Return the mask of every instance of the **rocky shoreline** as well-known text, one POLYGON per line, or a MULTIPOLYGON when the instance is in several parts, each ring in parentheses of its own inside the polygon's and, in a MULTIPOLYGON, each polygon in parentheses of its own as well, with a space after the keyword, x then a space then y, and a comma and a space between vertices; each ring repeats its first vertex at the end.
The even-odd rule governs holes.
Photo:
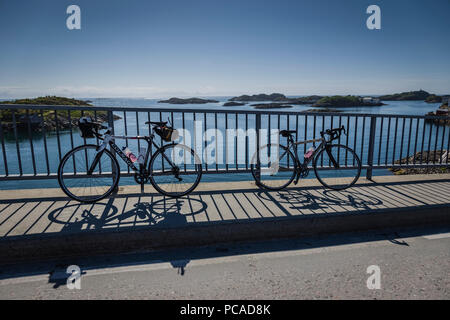
MULTIPOLYGON (((449 117, 450 115, 450 109, 448 105, 448 103, 445 103, 440 106, 435 112, 430 112, 425 115, 437 116, 441 116, 445 117, 445 116, 449 117)), ((426 122, 433 123, 439 125, 443 125, 450 126, 450 118, 446 118, 448 119, 425 119, 426 122)))
POLYGON ((445 166, 447 162, 450 163, 450 153, 446 150, 437 150, 435 151, 429 151, 417 152, 415 155, 403 158, 400 160, 396 160, 393 164, 410 164, 417 163, 415 164, 424 163, 422 164, 433 163, 434 160, 436 164, 440 163, 442 158, 443 167, 417 168, 390 168, 388 169, 396 175, 419 174, 435 174, 450 173, 450 168, 446 167, 445 166))
MULTIPOLYGON (((27 104, 35 106, 44 105, 62 105, 77 106, 77 110, 70 110, 70 118, 69 111, 65 110, 53 111, 55 110, 42 110, 36 111, 24 109, 15 109, 15 115, 16 127, 18 131, 27 131, 29 127, 33 131, 55 131, 58 127, 58 130, 67 130, 71 128, 77 127, 77 123, 83 112, 83 116, 90 116, 94 119, 104 122, 108 121, 108 116, 106 111, 99 111, 95 112, 89 109, 92 105, 87 101, 73 99, 69 98, 52 96, 46 96, 33 99, 20 99, 12 101, 3 101, 2 104, 27 104), (79 107, 83 107, 82 111, 79 107)), ((14 131, 12 112, 11 109, 2 109, 0 112, 0 119, 2 123, 2 128, 5 133, 14 131)), ((114 121, 122 118, 119 116, 113 115, 114 121)))

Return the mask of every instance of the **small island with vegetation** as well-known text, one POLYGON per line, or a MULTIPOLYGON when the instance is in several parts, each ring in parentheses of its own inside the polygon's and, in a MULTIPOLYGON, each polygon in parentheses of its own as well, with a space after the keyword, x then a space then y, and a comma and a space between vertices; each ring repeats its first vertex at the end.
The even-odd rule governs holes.
MULTIPOLYGON (((79 100, 70 98, 53 96, 45 96, 32 99, 19 99, 8 101, 1 101, 0 104, 25 105, 31 105, 35 106, 46 105, 59 105, 85 107, 86 108, 76 108, 79 110, 59 110, 55 112, 55 110, 42 110, 24 109, 15 109, 15 118, 18 130, 27 130, 29 124, 32 131, 40 131, 43 129, 50 131, 56 130, 56 118, 58 127, 61 131, 77 125, 78 119, 82 116, 90 116, 94 119, 105 122, 108 118, 106 111, 97 111, 89 110, 90 101, 79 100)), ((2 125, 4 131, 8 132, 13 130, 13 124, 12 109, 0 109, 0 118, 2 125)), ((120 119, 118 115, 113 115, 114 120, 120 119)))
POLYGON ((295 97, 291 98, 279 93, 273 93, 271 94, 241 95, 228 100, 232 102, 266 101, 272 103, 264 104, 252 104, 256 108, 263 108, 267 109, 272 108, 281 108, 292 107, 292 105, 311 105, 314 107, 345 107, 368 106, 378 106, 385 105, 379 99, 370 97, 349 96, 325 96, 313 95, 302 97, 295 97))
POLYGON ((330 96, 321 98, 317 102, 312 105, 312 107, 347 107, 370 106, 380 106, 384 104, 377 99, 371 98, 367 99, 356 96, 350 96, 352 95, 345 96, 341 96, 338 95, 334 96, 330 96))
POLYGON ((254 104, 250 105, 252 106, 256 109, 274 109, 286 108, 290 108, 294 107, 291 105, 287 105, 283 103, 265 103, 261 104, 254 104))
POLYGON ((242 106, 246 105, 246 103, 234 102, 227 102, 223 104, 223 106, 228 107, 238 106, 242 106))
POLYGON ((200 104, 213 103, 217 103, 220 101, 209 99, 193 98, 189 98, 183 99, 174 97, 167 100, 161 100, 157 102, 159 103, 178 104, 200 104))
POLYGON ((263 94, 247 95, 243 95, 235 97, 229 99, 229 101, 248 102, 252 102, 273 101, 284 101, 286 98, 286 96, 282 94, 278 93, 273 93, 271 94, 263 94))
POLYGON ((417 91, 415 91, 405 92, 387 95, 383 95, 379 97, 380 100, 387 101, 425 101, 431 94, 421 89, 417 91))
POLYGON ((229 99, 229 101, 236 102, 270 102, 287 103, 295 105, 312 104, 318 101, 318 100, 323 97, 315 95, 303 97, 289 98, 282 94, 278 93, 274 93, 270 94, 263 94, 247 95, 243 95, 235 97, 229 99))

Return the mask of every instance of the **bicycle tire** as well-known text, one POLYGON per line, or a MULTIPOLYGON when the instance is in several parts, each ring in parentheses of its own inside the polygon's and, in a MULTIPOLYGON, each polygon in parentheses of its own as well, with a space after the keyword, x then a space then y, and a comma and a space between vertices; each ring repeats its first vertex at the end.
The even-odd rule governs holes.
MULTIPOLYGON (((275 190, 273 191, 281 190, 287 187, 294 179, 297 173, 298 169, 298 162, 294 156, 290 149, 282 145, 276 144, 268 144, 260 147, 259 152, 265 148, 271 148, 277 146, 287 152, 288 156, 291 160, 294 165, 292 173, 288 179, 280 186, 275 187, 263 182, 260 177, 258 177, 256 164, 257 160, 257 153, 253 154, 251 165, 251 172, 253 177, 255 181, 258 186, 270 190, 275 190)), ((273 179, 272 181, 277 181, 273 179)))
MULTIPOLYGON (((181 197, 190 193, 197 187, 201 179, 202 173, 202 167, 201 162, 199 158, 193 149, 187 146, 179 144, 167 144, 156 151, 152 156, 149 165, 149 176, 150 182, 155 189, 160 193, 167 196, 174 198, 181 197), (156 161, 160 155, 162 160, 163 158, 162 154, 166 152, 169 148, 173 148, 176 146, 185 149, 185 153, 186 152, 190 153, 194 158, 194 167, 195 173, 187 174, 183 175, 186 176, 196 174, 196 178, 192 183, 190 187, 183 191, 179 192, 169 192, 162 187, 163 185, 167 185, 170 183, 158 183, 155 179, 160 171, 164 170, 164 165, 161 169, 156 168, 156 161)), ((168 171, 167 176, 170 176, 170 172, 168 171)), ((174 184, 176 181, 174 178, 173 180, 174 184)), ((179 173, 183 174, 183 170, 179 173)))
MULTIPOLYGON (((341 183, 336 186, 331 184, 332 178, 319 175, 318 163, 319 159, 324 152, 326 152, 326 147, 325 147, 317 153, 314 159, 313 164, 314 171, 317 178, 322 185, 328 188, 335 190, 343 190, 348 188, 354 185, 360 176, 361 170, 361 162, 358 156, 354 150, 344 145, 337 144, 333 144, 328 147, 335 150, 338 148, 338 152, 342 151, 339 149, 345 150, 346 154, 345 159, 344 157, 345 162, 350 161, 348 155, 349 153, 357 164, 356 168, 350 167, 347 166, 347 162, 344 166, 345 170, 356 170, 356 174, 349 177, 341 176, 334 179, 341 179, 335 181, 345 181, 343 178, 350 179, 350 183, 341 183)), ((327 171, 332 174, 336 168, 330 169, 327 171)), ((342 160, 342 158, 339 159, 342 160)))
POLYGON ((107 191, 96 197, 86 198, 82 198, 76 195, 70 191, 64 180, 64 174, 63 170, 66 163, 72 155, 81 150, 86 149, 93 149, 97 150, 98 145, 90 144, 86 144, 75 148, 66 153, 60 162, 58 169, 58 182, 60 186, 64 193, 72 199, 80 202, 87 203, 93 203, 103 199, 110 195, 117 188, 120 178, 120 167, 117 160, 109 150, 104 149, 102 156, 105 154, 110 158, 112 165, 115 169, 115 173, 111 171, 113 178, 113 182, 111 186, 107 191))

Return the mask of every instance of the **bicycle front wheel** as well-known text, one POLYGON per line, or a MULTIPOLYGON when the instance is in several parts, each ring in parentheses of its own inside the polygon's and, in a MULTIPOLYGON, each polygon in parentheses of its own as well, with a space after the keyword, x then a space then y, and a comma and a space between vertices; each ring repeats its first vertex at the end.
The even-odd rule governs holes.
POLYGON ((120 170, 117 161, 109 151, 105 149, 101 154, 97 153, 98 145, 84 145, 73 149, 66 154, 61 161, 58 170, 58 181, 63 191, 71 198, 78 201, 92 203, 100 200, 111 194, 116 187, 119 181, 120 170), (94 161, 96 161, 92 173, 88 173, 89 169, 93 166, 94 161))
POLYGON ((359 158, 354 151, 346 146, 337 144, 326 146, 320 151, 319 151, 314 159, 313 166, 317 179, 326 187, 336 190, 342 190, 350 187, 355 184, 359 177, 361 172, 361 163, 359 158))
POLYGON ((181 197, 193 191, 199 183, 202 175, 202 168, 200 159, 192 149, 182 144, 168 144, 158 150, 152 157, 149 164, 150 182, 158 192, 171 197, 181 197))
POLYGON ((259 151, 260 160, 258 166, 257 159, 257 153, 253 154, 251 165, 251 172, 258 186, 271 190, 280 190, 288 186, 293 180, 297 172, 298 164, 292 152, 284 146, 277 144, 268 144, 260 148, 259 151))

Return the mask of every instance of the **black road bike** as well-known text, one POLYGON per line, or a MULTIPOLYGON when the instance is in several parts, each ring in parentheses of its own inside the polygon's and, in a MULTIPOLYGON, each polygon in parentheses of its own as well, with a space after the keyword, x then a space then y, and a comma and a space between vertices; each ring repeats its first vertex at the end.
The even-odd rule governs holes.
POLYGON ((293 181, 296 185, 300 178, 305 178, 309 173, 309 164, 312 160, 312 166, 316 176, 320 183, 326 187, 336 190, 342 190, 350 187, 355 184, 359 177, 361 172, 361 162, 355 151, 344 145, 331 143, 335 140, 339 139, 342 133, 346 133, 343 125, 341 128, 329 129, 320 133, 322 138, 302 141, 294 141, 293 136, 296 132, 295 130, 284 130, 280 131, 280 135, 287 138, 287 146, 276 144, 268 144, 262 147, 254 155, 252 159, 251 170, 253 176, 258 186, 272 190, 280 190, 286 187, 293 181), (319 143, 319 147, 309 149, 305 155, 302 163, 298 155, 298 145, 307 143, 319 143))
POLYGON ((192 149, 182 144, 171 143, 159 146, 154 140, 156 132, 165 142, 173 141, 176 130, 167 125, 167 122, 145 122, 151 126, 150 136, 116 136, 111 134, 112 130, 98 122, 93 121, 86 117, 80 119, 78 123, 81 136, 85 138, 96 138, 103 142, 99 145, 93 144, 87 144, 74 148, 63 157, 58 167, 58 180, 61 188, 69 197, 77 201, 91 203, 103 199, 117 190, 120 176, 120 168, 115 153, 121 158, 134 173, 135 182, 141 185, 141 191, 145 190, 143 185, 149 181, 158 192, 169 197, 180 197, 188 194, 196 188, 200 181, 202 173, 202 168, 200 159, 192 149), (115 143, 115 139, 136 139, 146 141, 148 147, 145 154, 140 154, 138 159, 135 155, 125 154, 115 143), (152 147, 156 148, 155 152, 151 154, 152 147), (107 130, 102 135, 99 130, 107 130))

